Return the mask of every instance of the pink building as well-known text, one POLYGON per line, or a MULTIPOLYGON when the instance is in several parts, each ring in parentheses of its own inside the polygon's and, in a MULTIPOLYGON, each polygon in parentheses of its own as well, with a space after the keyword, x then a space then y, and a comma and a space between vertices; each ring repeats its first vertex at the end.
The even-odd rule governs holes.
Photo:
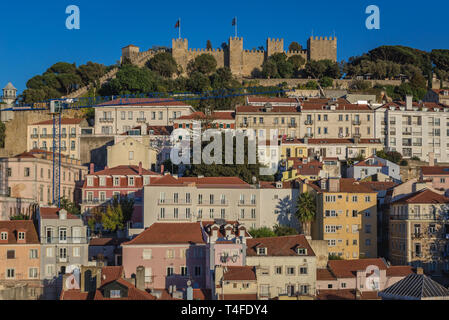
POLYGON ((442 190, 446 191, 449 187, 449 166, 425 166, 421 168, 421 180, 428 181, 430 180, 432 184, 432 187, 438 190, 442 190))
POLYGON ((123 165, 112 168, 106 167, 103 171, 94 172, 94 164, 90 164, 90 171, 85 180, 82 190, 82 199, 81 210, 83 214, 89 215, 92 209, 97 208, 103 211, 106 207, 115 196, 126 196, 134 198, 134 213, 132 218, 132 222, 137 224, 142 222, 142 218, 143 202, 142 198, 143 192, 143 187, 150 184, 151 179, 162 175, 143 168, 141 162, 139 166, 129 165, 123 165))
POLYGON ((182 290, 187 287, 187 281, 191 281, 193 288, 205 288, 206 264, 206 237, 200 222, 194 223, 156 223, 152 225, 131 241, 122 244, 122 249, 123 263, 126 278, 130 278, 136 275, 137 268, 141 266, 145 268, 145 287, 154 290, 161 290, 168 289, 173 286, 182 290))

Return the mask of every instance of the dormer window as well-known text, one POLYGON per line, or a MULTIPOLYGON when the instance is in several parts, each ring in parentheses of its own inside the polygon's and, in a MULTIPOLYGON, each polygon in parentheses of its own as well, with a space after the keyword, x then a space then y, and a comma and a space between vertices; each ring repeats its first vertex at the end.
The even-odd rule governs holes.
POLYGON ((8 233, 6 232, 1 232, 0 236, 0 240, 8 240, 8 233))
POLYGON ((93 186, 93 177, 88 177, 87 182, 87 186, 93 186))
POLYGON ((111 290, 110 293, 110 298, 121 298, 121 291, 119 290, 111 290))
POLYGON ((25 240, 25 232, 18 232, 18 240, 25 240))
POLYGON ((135 177, 130 177, 129 176, 128 181, 129 186, 134 186, 134 181, 135 183, 134 178, 135 177))
POLYGON ((104 177, 100 177, 99 182, 100 186, 106 186, 106 178, 104 177))
POLYGON ((267 248, 263 247, 261 248, 257 248, 257 254, 262 256, 266 256, 267 254, 267 248))
POLYGON ((307 253, 307 249, 303 248, 297 248, 296 251, 298 255, 306 255, 307 253))

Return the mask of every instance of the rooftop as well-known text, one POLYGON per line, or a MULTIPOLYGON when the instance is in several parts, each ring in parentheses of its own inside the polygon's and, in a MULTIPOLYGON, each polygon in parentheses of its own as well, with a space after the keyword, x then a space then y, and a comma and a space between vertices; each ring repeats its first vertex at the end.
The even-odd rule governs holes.
MULTIPOLYGON (((84 121, 86 120, 82 118, 62 118, 61 121, 61 125, 74 125, 79 124, 84 121)), ((31 125, 53 125, 53 120, 45 120, 40 122, 34 123, 31 125)))
POLYGON ((255 268, 251 266, 229 266, 224 268, 223 280, 228 281, 256 281, 256 275, 255 268))
POLYGON ((423 189, 416 192, 410 194, 391 203, 393 204, 440 204, 449 203, 449 198, 428 189, 423 189))
POLYGON ((25 237, 25 244, 39 244, 39 238, 33 221, 29 220, 13 220, 11 221, 0 221, 0 232, 7 232, 8 236, 7 240, 0 241, 0 245, 3 244, 16 244, 20 243, 18 240, 18 232, 26 232, 25 237))
MULTIPOLYGON (((139 175, 139 166, 133 165, 122 165, 111 168, 108 168, 94 173, 89 175, 106 176, 119 176, 117 175, 126 176, 132 176, 139 175)), ((145 169, 142 168, 142 175, 162 176, 160 174, 149 170, 145 169)))
POLYGON ((423 175, 449 175, 449 166, 422 166, 421 169, 423 175))
POLYGON ((257 256, 257 248, 267 248, 267 256, 298 256, 298 253, 296 251, 297 248, 303 248, 307 249, 306 256, 315 256, 314 252, 310 246, 309 243, 304 235, 291 235, 293 236, 288 236, 264 238, 247 239, 247 256, 257 256))
POLYGON ((194 185, 200 187, 207 187, 209 188, 218 187, 225 188, 223 187, 242 188, 249 188, 250 185, 237 177, 184 177, 176 178, 171 175, 166 175, 162 177, 155 180, 154 183, 152 180, 151 186, 181 186, 194 185))
POLYGON ((99 106, 127 106, 125 105, 138 106, 182 106, 187 107, 188 105, 181 101, 177 101, 171 98, 120 98, 99 104, 99 106))

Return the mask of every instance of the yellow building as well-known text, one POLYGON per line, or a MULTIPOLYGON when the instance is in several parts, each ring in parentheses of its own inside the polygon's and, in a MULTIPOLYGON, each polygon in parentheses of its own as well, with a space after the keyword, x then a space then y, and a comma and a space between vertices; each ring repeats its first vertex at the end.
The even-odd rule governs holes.
POLYGON ((307 158, 308 156, 307 146, 304 142, 304 140, 298 139, 289 138, 285 138, 282 140, 281 147, 281 160, 283 160, 291 158, 307 158))
POLYGON ((287 170, 283 172, 282 181, 290 181, 299 179, 303 180, 314 181, 318 180, 320 177, 323 165, 320 161, 315 160, 301 159, 291 158, 287 160, 287 170))
MULTIPOLYGON (((65 155, 73 159, 80 159, 80 136, 84 130, 89 130, 90 134, 92 129, 88 129, 89 126, 87 120, 83 119, 69 118, 61 119, 61 154, 65 155)), ((53 151, 53 120, 48 120, 40 122, 34 124, 28 125, 27 146, 27 151, 38 149, 49 151, 53 151)))
POLYGON ((317 207, 316 216, 315 220, 312 224, 312 238, 319 240, 327 240, 329 255, 334 255, 346 259, 373 258, 377 257, 377 193, 375 192, 364 183, 360 183, 353 179, 325 179, 315 182, 308 182, 306 189, 316 195, 317 207))
POLYGON ((108 167, 114 167, 122 165, 134 165, 138 166, 141 162, 145 168, 150 168, 154 171, 156 168, 158 151, 154 148, 138 140, 131 137, 126 137, 117 142, 112 146, 107 146, 107 161, 108 167))

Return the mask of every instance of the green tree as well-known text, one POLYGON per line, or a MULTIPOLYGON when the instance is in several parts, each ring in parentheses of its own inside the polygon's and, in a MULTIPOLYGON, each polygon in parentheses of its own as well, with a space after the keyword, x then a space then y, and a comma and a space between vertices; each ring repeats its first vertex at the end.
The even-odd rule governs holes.
POLYGON ((273 230, 268 227, 262 227, 257 229, 253 228, 252 228, 248 231, 250 235, 254 238, 260 238, 271 237, 275 237, 276 235, 273 230))
POLYGON ((319 80, 320 85, 325 88, 332 87, 333 85, 333 79, 328 77, 324 77, 319 80))
POLYGON ((282 236, 297 235, 298 233, 296 229, 291 227, 278 225, 275 225, 273 229, 274 232, 276 236, 282 236))
POLYGON ((316 200, 313 194, 309 192, 305 192, 300 194, 297 201, 297 205, 296 216, 298 220, 301 224, 302 232, 307 235, 311 235, 311 224, 314 220, 316 215, 316 200))
POLYGON ((68 199, 64 197, 62 198, 61 199, 61 208, 65 209, 68 213, 75 215, 80 215, 80 209, 76 204, 72 202, 68 199))
POLYGON ((108 206, 105 213, 102 216, 102 224, 104 229, 114 232, 118 230, 123 230, 125 226, 123 212, 121 207, 119 206, 108 206))
POLYGON ((123 222, 125 223, 131 221, 134 210, 134 207, 135 201, 133 198, 125 196, 123 197, 114 197, 112 203, 112 207, 116 208, 120 207, 123 217, 123 222))
POLYGON ((390 151, 381 150, 377 151, 376 152, 376 156, 385 159, 394 163, 398 164, 400 163, 402 159, 402 155, 398 152, 394 151, 390 151))
POLYGON ((216 71, 217 63, 215 59, 212 55, 204 53, 196 57, 194 60, 190 61, 187 68, 190 75, 196 72, 197 72, 201 73, 205 75, 209 75, 216 71))
POLYGON ((295 73, 295 76, 299 75, 299 70, 301 70, 304 66, 306 62, 304 58, 302 56, 298 55, 292 55, 294 56, 290 56, 287 61, 291 64, 295 73))
POLYGON ((147 65, 149 69, 153 71, 166 78, 170 78, 178 71, 178 66, 171 53, 167 52, 163 52, 157 54, 148 61, 147 65))
POLYGON ((23 220, 31 220, 31 217, 25 214, 22 214, 20 213, 13 216, 11 216, 8 218, 12 221, 23 220))
POLYGON ((297 42, 293 41, 294 42, 291 42, 288 48, 289 51, 300 51, 302 50, 302 46, 297 42))
POLYGON ((102 64, 100 64, 89 61, 84 65, 79 66, 77 71, 81 78, 84 85, 87 85, 94 82, 99 79, 104 75, 105 75, 107 68, 102 64))
POLYGON ((77 70, 76 65, 65 62, 59 62, 53 65, 49 68, 47 70, 44 74, 51 73, 58 74, 56 75, 63 74, 75 74, 77 70))

